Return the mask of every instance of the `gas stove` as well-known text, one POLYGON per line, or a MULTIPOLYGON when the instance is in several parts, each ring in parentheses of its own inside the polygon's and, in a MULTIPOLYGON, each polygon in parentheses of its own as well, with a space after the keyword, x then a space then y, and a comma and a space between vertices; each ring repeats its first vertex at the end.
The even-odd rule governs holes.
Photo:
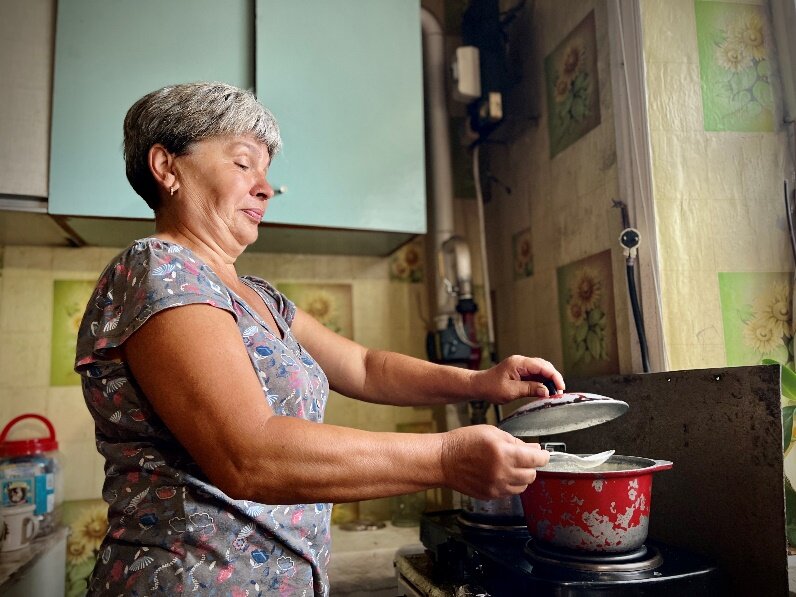
POLYGON ((395 563, 399 581, 407 595, 426 597, 474 595, 481 597, 549 596, 564 597, 599 596, 706 596, 723 594, 718 568, 707 559, 684 550, 652 541, 631 552, 619 554, 588 554, 561 550, 534 542, 523 527, 499 527, 473 522, 457 510, 425 514, 421 519, 420 538, 427 551, 422 554, 397 554, 395 563))

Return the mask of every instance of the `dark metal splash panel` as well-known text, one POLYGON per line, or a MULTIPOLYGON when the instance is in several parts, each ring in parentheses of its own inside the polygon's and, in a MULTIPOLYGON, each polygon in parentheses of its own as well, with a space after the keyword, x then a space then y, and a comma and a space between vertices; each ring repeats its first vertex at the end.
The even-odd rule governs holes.
POLYGON ((596 427, 544 438, 566 443, 570 452, 595 452, 615 448, 618 454, 672 460, 674 469, 656 474, 653 485, 650 537, 714 557, 727 574, 733 595, 788 595, 779 366, 751 366, 566 380, 572 391, 594 392, 627 402, 631 406, 624 416, 596 427))

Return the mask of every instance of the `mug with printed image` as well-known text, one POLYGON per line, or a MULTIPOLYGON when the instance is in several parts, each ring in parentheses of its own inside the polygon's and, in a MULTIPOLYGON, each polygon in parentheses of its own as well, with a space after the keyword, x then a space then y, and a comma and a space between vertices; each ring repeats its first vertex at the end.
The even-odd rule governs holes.
POLYGON ((35 537, 38 529, 38 520, 34 512, 36 506, 24 504, 16 506, 2 508, 1 512, 3 521, 2 542, 2 547, 0 549, 3 553, 18 550, 27 547, 35 537))

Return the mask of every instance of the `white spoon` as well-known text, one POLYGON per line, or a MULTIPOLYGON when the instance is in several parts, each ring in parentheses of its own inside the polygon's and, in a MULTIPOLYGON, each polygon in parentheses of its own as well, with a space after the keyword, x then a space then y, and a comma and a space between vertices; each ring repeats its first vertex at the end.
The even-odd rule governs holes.
POLYGON ((556 463, 564 463, 571 464, 580 469, 587 469, 596 467, 605 462, 614 454, 615 450, 611 450, 586 456, 581 456, 564 452, 550 452, 550 461, 548 465, 556 463))

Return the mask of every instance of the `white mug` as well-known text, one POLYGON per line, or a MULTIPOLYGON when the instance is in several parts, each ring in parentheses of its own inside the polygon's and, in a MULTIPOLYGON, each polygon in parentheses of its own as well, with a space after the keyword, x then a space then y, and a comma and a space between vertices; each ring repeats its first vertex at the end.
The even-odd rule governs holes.
POLYGON ((21 505, 2 508, 3 527, 2 538, 2 547, 0 551, 5 552, 13 551, 27 547, 34 538, 38 530, 38 520, 34 513, 35 505, 21 505))

